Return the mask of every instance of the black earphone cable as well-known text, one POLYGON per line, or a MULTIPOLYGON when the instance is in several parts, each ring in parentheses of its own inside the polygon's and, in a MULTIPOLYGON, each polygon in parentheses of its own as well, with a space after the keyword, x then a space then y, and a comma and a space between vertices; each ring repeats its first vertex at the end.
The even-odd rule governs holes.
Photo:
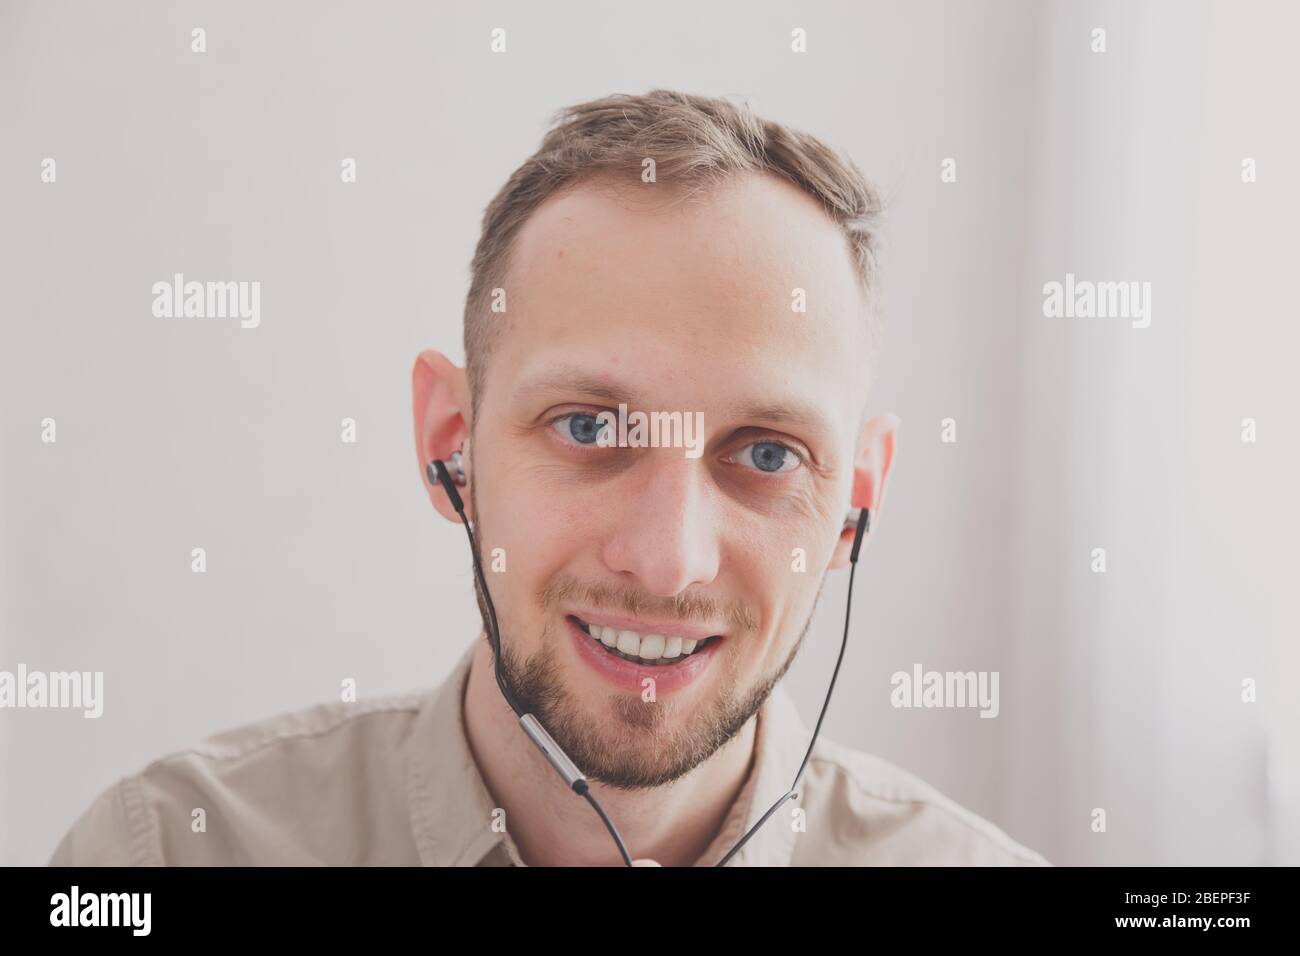
POLYGON ((825 717, 847 646, 852 595, 853 581, 856 570, 856 558, 851 563, 844 631, 841 645, 826 697, 814 729, 810 743, 789 790, 786 794, 777 800, 768 810, 716 865, 720 867, 725 865, 767 821, 779 807, 787 801, 798 797, 797 787, 809 761, 825 717))
MULTIPOLYGON (((862 541, 870 523, 870 510, 863 508, 859 517, 850 557, 850 571, 843 638, 826 697, 823 704, 808 748, 789 790, 771 806, 753 826, 714 866, 724 867, 786 801, 798 797, 797 787, 809 761, 825 717, 847 647, 854 577, 862 541)), ((531 719, 540 728, 540 723, 534 716, 525 714, 509 690, 501 669, 501 642, 496 612, 482 568, 475 537, 464 511, 463 502, 443 462, 435 459, 427 468, 430 483, 442 486, 464 526, 470 544, 475 574, 487 608, 491 631, 490 638, 494 654, 496 681, 507 703, 522 722, 531 719)), ((615 842, 626 866, 633 866, 632 858, 619 832, 591 791, 587 779, 575 770, 576 778, 568 785, 592 806, 615 842)), ((569 783, 569 777, 543 743, 529 732, 530 736, 569 783)), ((547 734, 547 740, 559 750, 547 734)))
MULTIPOLYGON (((494 639, 493 645, 496 681, 507 702, 518 717, 523 718, 522 708, 518 705, 509 691, 502 673, 499 627, 494 606, 485 581, 475 539, 463 510, 459 510, 472 550, 475 569, 489 614, 494 639)), ((632 858, 621 836, 591 791, 587 781, 581 778, 572 783, 572 789, 587 800, 597 813, 617 845, 626 866, 633 866, 632 858)))
MULTIPOLYGON (((525 713, 509 689, 502 672, 501 643, 497 615, 484 575, 474 534, 464 511, 463 502, 442 462, 434 461, 434 473, 429 477, 443 486, 464 527, 470 544, 475 574, 482 592, 490 621, 490 637, 493 649, 495 678, 503 697, 517 717, 523 720, 525 713)), ((585 778, 580 777, 571 784, 571 789, 587 800, 601 819, 614 841, 626 866, 633 866, 632 858, 620 834, 591 791, 585 778)))

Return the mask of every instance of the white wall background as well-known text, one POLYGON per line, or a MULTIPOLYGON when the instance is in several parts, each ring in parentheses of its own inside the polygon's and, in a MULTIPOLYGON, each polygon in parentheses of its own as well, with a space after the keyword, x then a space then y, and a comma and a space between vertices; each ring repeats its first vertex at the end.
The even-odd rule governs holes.
MULTIPOLYGON (((857 584, 853 641, 824 733, 908 767, 1057 863, 1300 863, 1300 613, 1295 595, 1297 332, 1297 10, 1286 3, 947 3, 557 5, 528 3, 5 3, 0 6, 0 669, 103 670, 105 714, 0 709, 0 863, 42 864, 67 826, 111 780, 218 730, 336 697, 344 676, 370 695, 435 683, 478 628, 463 534, 428 508, 412 447, 408 373, 417 350, 431 345, 457 356, 468 265, 484 203, 536 144, 553 110, 584 98, 663 86, 747 97, 761 111, 847 149, 890 198, 884 271, 888 334, 875 403, 904 419, 888 504, 857 584), (153 318, 151 284, 174 273, 262 282, 262 327, 153 318), (1043 318, 1041 286, 1069 271, 1083 278, 1153 282, 1153 324, 1043 318), (1000 671, 1001 714, 891 708, 889 675, 912 667, 1000 671), (508 29, 509 53, 489 54, 489 29, 508 29), (358 444, 339 442, 340 418, 359 421, 358 444), (342 185, 338 164, 355 156, 360 181, 342 185), (208 574, 190 573, 190 550, 207 548, 208 574), (788 50, 794 26, 808 30, 808 54, 788 50), (1259 442, 1241 443, 1241 418, 1257 418, 1259 442), (1090 572, 1091 548, 1107 548, 1108 573, 1090 572), (208 53, 190 53, 192 27, 207 29, 208 53), (943 417, 958 420, 958 443, 939 442, 943 417), (958 182, 940 183, 942 158, 958 159, 958 182), (58 183, 40 183, 42 158, 57 159, 58 183), (58 443, 40 443, 44 417, 57 419, 58 443), (1240 182, 1245 156, 1258 160, 1259 182, 1240 182), (1245 677, 1258 681, 1259 702, 1240 701, 1245 677), (1107 29, 1107 53, 1089 51, 1096 26, 1107 29), (1107 833, 1090 831, 1094 807, 1107 809, 1107 833)), ((837 650, 846 579, 828 583, 807 648, 789 681, 811 723, 837 650)))

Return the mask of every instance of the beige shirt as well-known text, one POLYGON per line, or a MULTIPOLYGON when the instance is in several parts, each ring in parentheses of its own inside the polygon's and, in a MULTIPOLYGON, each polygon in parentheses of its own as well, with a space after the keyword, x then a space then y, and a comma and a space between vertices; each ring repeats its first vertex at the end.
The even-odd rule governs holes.
MULTIPOLYGON (((404 865, 459 866, 525 865, 510 835, 493 828, 494 803, 471 755, 463 719, 463 697, 474 647, 470 645, 445 683, 430 692, 322 705, 270 719, 210 738, 198 747, 160 759, 101 793, 54 851, 50 865, 404 865)), ((728 865, 1048 865, 1043 858, 906 772, 881 759, 840 746, 822 736, 808 764, 798 798, 777 811, 728 865)), ((811 737, 787 693, 779 684, 757 714, 754 762, 722 829, 696 865, 713 865, 790 786, 811 737)))

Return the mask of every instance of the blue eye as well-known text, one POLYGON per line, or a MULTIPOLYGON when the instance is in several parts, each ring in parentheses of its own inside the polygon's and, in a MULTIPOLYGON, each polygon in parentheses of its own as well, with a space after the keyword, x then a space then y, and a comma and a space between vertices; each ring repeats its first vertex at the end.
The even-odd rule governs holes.
POLYGON ((603 426, 595 414, 580 412, 557 417, 551 424, 565 441, 571 440, 584 445, 594 445, 603 426))
POLYGON ((769 473, 776 473, 793 470, 801 464, 799 456, 789 447, 780 443, 768 441, 756 443, 746 446, 736 456, 742 464, 751 463, 758 470, 769 473))

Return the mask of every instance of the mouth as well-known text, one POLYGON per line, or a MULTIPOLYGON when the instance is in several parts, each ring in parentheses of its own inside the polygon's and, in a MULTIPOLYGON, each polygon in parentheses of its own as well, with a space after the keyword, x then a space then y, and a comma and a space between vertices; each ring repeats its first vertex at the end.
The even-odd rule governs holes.
POLYGON ((566 618, 591 639, 594 644, 610 655, 642 667, 669 667, 683 663, 722 640, 722 635, 713 635, 702 639, 677 635, 647 632, 643 633, 624 628, 616 628, 586 621, 572 614, 566 618))

